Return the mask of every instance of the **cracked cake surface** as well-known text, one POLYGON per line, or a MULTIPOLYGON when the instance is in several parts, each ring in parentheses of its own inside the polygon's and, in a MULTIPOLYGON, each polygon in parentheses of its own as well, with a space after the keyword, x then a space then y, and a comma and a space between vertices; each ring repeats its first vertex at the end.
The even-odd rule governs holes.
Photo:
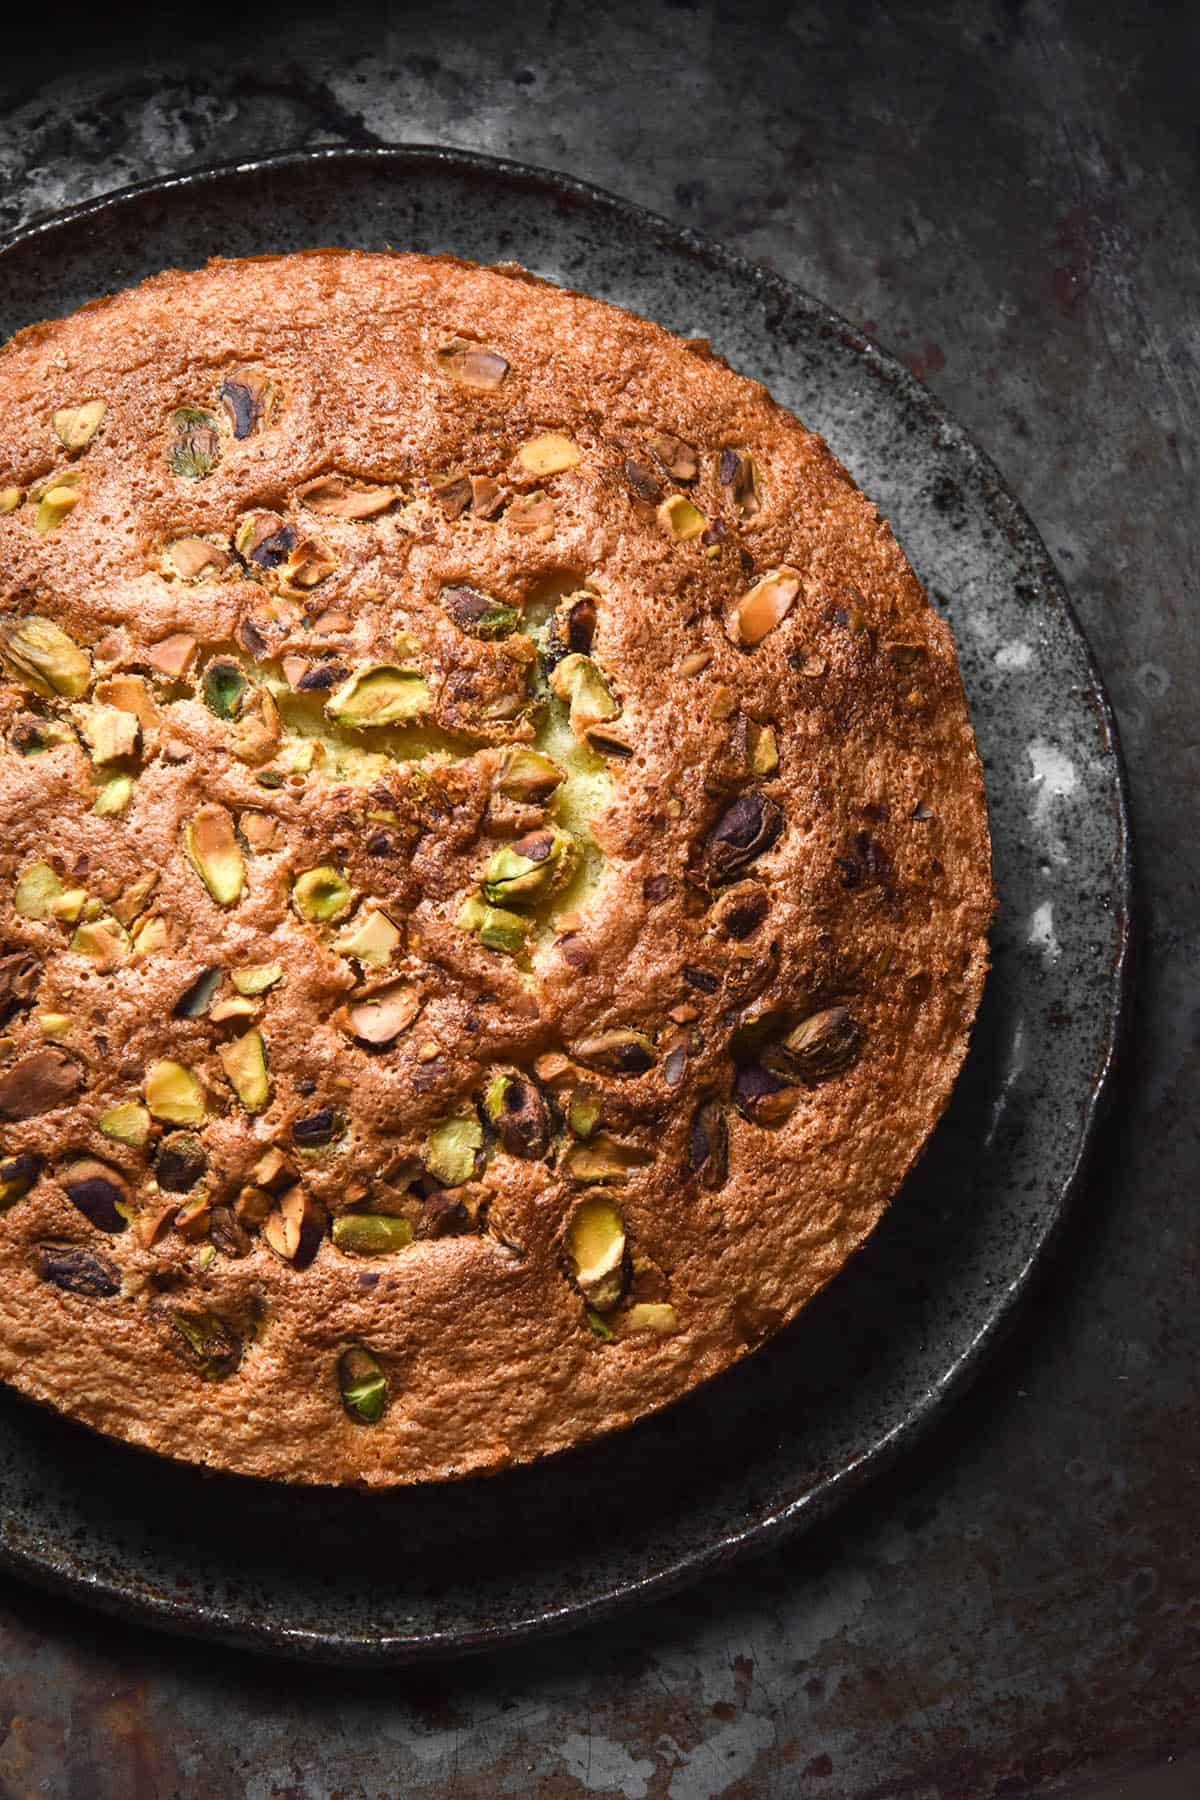
POLYGON ((500 1469, 627 1424, 719 1371, 791 1319, 866 1238, 926 1141, 959 1071, 985 976, 992 897, 983 781, 951 638, 884 522, 824 444, 706 345, 524 274, 434 257, 319 251, 176 271, 19 335, 0 352, 0 1369, 18 1389, 102 1430, 174 1457, 282 1480, 388 1485, 500 1469))

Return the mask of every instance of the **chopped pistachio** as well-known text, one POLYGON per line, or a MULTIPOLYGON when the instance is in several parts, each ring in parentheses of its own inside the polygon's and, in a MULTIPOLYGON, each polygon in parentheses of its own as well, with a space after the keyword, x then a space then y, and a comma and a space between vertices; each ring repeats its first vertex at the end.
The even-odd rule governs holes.
POLYGON ((748 1061, 737 1064, 734 1083, 734 1099, 739 1111, 750 1123, 766 1127, 774 1127, 784 1122, 795 1109, 800 1097, 800 1090, 793 1078, 780 1079, 760 1061, 748 1061))
POLYGON ((404 1249, 413 1242, 413 1226, 408 1219, 381 1214, 347 1213, 333 1220, 332 1237, 335 1247, 349 1254, 364 1256, 386 1255, 404 1249))
POLYGON ((492 1080, 484 1094, 484 1111, 506 1152, 518 1158, 536 1160, 545 1156, 550 1148, 551 1122, 549 1110, 537 1085, 530 1077, 513 1072, 503 1072, 492 1080))
POLYGON ((771 571, 759 581, 739 600, 726 617, 726 630, 732 641, 744 648, 753 648, 781 623, 791 609, 800 591, 801 577, 795 569, 785 565, 771 571))
POLYGON ((147 1140, 151 1126, 151 1115, 146 1107, 134 1102, 127 1102, 118 1104, 108 1109, 98 1117, 97 1126, 101 1133, 115 1141, 134 1147, 141 1147, 147 1140))
POLYGON ((185 852, 193 868, 216 903, 221 906, 231 906, 239 900, 245 885, 245 863, 235 836, 232 818, 226 808, 213 804, 206 804, 199 807, 185 827, 183 837, 185 852))
POLYGON ((395 983, 377 990, 359 1001, 348 1006, 345 1017, 350 1033, 364 1043, 377 1048, 388 1044, 410 1027, 420 1010, 421 1000, 416 991, 406 983, 395 983))
POLYGON ((94 705, 84 710, 81 725, 82 733, 94 763, 100 765, 134 755, 137 750, 140 738, 140 724, 131 712, 109 705, 94 705))
POLYGON ((14 890, 13 905, 17 914, 30 920, 47 920, 55 916, 55 906, 64 894, 62 881, 52 866, 42 861, 28 866, 17 879, 14 890))
POLYGON ((78 474, 70 474, 53 478, 42 490, 35 513, 34 528, 37 535, 46 535, 60 526, 81 499, 78 474))
POLYGON ((205 668, 201 686, 206 706, 220 718, 231 720, 236 716, 249 683, 238 664, 226 659, 216 659, 205 668))
MULTIPOLYGON (((64 891, 53 903, 51 909, 53 917, 65 923, 75 923, 80 917, 89 898, 86 889, 80 887, 64 891)), ((114 908, 114 916, 119 916, 119 902, 114 908)))
POLYGON ((278 983, 283 973, 282 965, 275 963, 248 965, 232 969, 231 980, 238 993, 246 996, 259 995, 278 983))
POLYGON ((314 537, 299 537, 278 570, 279 579, 285 590, 299 589, 306 594, 334 573, 338 566, 338 559, 327 544, 314 537))
POLYGON ((134 953, 139 957, 151 954, 163 948, 170 942, 171 932, 167 919, 160 913, 145 914, 134 923, 131 933, 134 953))
POLYGON ((654 1067, 658 1059, 653 1040, 643 1033, 630 1028, 613 1028, 577 1041, 569 1047, 572 1058, 586 1067, 612 1075, 639 1075, 654 1067))
POLYGON ((550 673, 549 682, 552 691, 558 699, 569 705, 571 727, 577 736, 583 736, 591 727, 611 721, 620 715, 621 709, 612 694, 597 664, 591 657, 573 652, 561 660, 550 673))
POLYGON ((756 776, 766 779, 775 773, 779 765, 777 737, 773 725, 755 725, 752 721, 749 733, 750 767, 756 776))
POLYGON ((519 608, 499 600, 481 590, 464 583, 446 585, 440 590, 439 600, 450 619, 468 635, 486 641, 508 636, 520 626, 522 614, 519 608))
POLYGON ((456 921, 460 928, 476 933, 484 947, 515 957, 523 951, 530 922, 518 914, 507 910, 490 906, 477 895, 472 895, 465 901, 456 921))
POLYGON ((100 817, 115 817, 122 813, 132 797, 134 778, 128 774, 121 774, 109 778, 98 789, 93 811, 100 817))
POLYGON ((12 746, 16 753, 24 758, 39 755, 55 747, 72 741, 72 735, 62 722, 23 715, 14 722, 11 733, 12 746))
POLYGON ((338 1385, 343 1405, 350 1416, 363 1423, 371 1424, 377 1422, 383 1414, 388 1398, 388 1381, 378 1361, 365 1349, 355 1346, 344 1351, 338 1359, 337 1370, 338 1385))
POLYGON ((427 684, 419 672, 393 665, 373 665, 356 671, 331 694, 326 704, 327 714, 335 723, 361 729, 407 722, 423 715, 429 710, 430 696, 427 684))
POLYGON ((116 967, 131 947, 131 940, 119 922, 111 916, 104 916, 78 924, 69 942, 71 950, 93 962, 101 971, 109 971, 116 967))
POLYGON ((747 865, 769 850, 782 833, 785 821, 783 811, 774 800, 759 790, 750 790, 741 794, 725 809, 709 832, 705 853, 710 878, 714 885, 721 885, 741 875, 747 865))
POLYGON ((39 1015, 38 1024, 43 1037, 51 1040, 67 1036, 71 1031, 73 1022, 69 1014, 58 1012, 48 1012, 39 1015))
POLYGON ((495 852, 485 868, 481 883, 483 896, 490 905, 501 905, 507 903, 526 904, 544 898, 568 880, 575 865, 576 848, 573 836, 556 826, 550 826, 527 835, 495 852))
POLYGON ((17 1121, 32 1118, 66 1105, 75 1098, 84 1082, 83 1074, 78 1065, 60 1048, 47 1046, 23 1057, 0 1074, 0 1120, 17 1121))
POLYGON ((626 1182, 630 1169, 647 1166, 652 1160, 651 1153, 631 1144, 620 1142, 605 1132, 597 1132, 587 1141, 570 1146, 564 1158, 564 1169, 573 1181, 591 1184, 618 1184, 626 1182))
POLYGON ((174 1228, 185 1241, 194 1242, 207 1235, 211 1222, 211 1202, 206 1194, 200 1193, 179 1207, 174 1216, 174 1228))
POLYGON ((115 1234, 125 1230, 129 1221, 130 1199, 128 1185, 120 1171, 96 1158, 81 1158, 70 1163, 58 1177, 69 1199, 98 1229, 115 1234))
POLYGON ((251 851, 257 854, 264 854, 281 847, 283 840, 282 828, 278 820, 263 812, 249 810, 240 814, 239 827, 251 851))
POLYGON ((468 339, 457 336, 437 349, 436 360, 439 370, 450 379, 461 385, 484 391, 494 391, 500 387, 509 371, 509 363, 500 353, 468 339))
POLYGON ((505 523, 514 530, 544 541, 550 538, 553 532, 555 515, 554 503, 550 496, 541 490, 535 490, 528 494, 518 496, 508 508, 505 514, 505 523))
POLYGON ((260 1003, 255 997, 235 995, 217 1001, 211 1008, 209 1016, 213 1023, 222 1023, 234 1019, 245 1019, 257 1016, 260 1010, 260 1003))
POLYGON ((19 616, 9 615, 0 620, 0 659, 13 677, 23 685, 43 697, 77 699, 86 691, 92 676, 90 655, 53 621, 38 615, 19 616))
POLYGON ((201 1138, 187 1130, 169 1133, 162 1141, 155 1163, 155 1174, 160 1190, 175 1194, 190 1192, 204 1176, 207 1168, 207 1156, 201 1138))
POLYGON ((353 892, 336 867, 326 864, 317 866, 301 873, 293 883, 291 898, 293 907, 302 918, 312 922, 332 922, 346 915, 353 903, 353 892))
POLYGON ((536 476, 545 476, 571 469, 580 462, 582 453, 578 445, 568 437, 558 433, 547 433, 526 442, 517 450, 517 459, 523 468, 536 476))
POLYGON ((243 1106, 251 1113, 262 1111, 270 1098, 270 1080, 267 1067, 265 1043, 261 1031, 254 1029, 237 1039, 220 1047, 219 1054, 225 1073, 243 1106))
POLYGON ((0 489, 0 516, 13 512, 22 504, 25 497, 25 490, 18 486, 11 486, 0 489))
POLYGON ((509 753, 496 778, 495 787, 505 798, 538 806, 548 800, 555 790, 566 779, 566 771, 548 755, 519 745, 509 753))
POLYGON ((55 432, 62 446, 70 452, 84 449, 92 440, 105 420, 107 409, 104 399, 96 399, 77 406, 60 408, 54 415, 53 423, 55 432))
POLYGON ((45 1244, 37 1246, 37 1269, 41 1278, 64 1290, 93 1298, 108 1298, 120 1292, 121 1279, 119 1270, 111 1260, 103 1255, 67 1245, 45 1244))
POLYGON ((334 940, 333 949, 341 955, 354 957, 360 961, 379 966, 386 966, 403 935, 386 913, 376 908, 366 909, 353 926, 334 940))
POLYGON ((219 421, 211 412, 192 406, 184 406, 176 409, 172 416, 171 427, 172 436, 166 451, 168 465, 174 474, 183 479, 198 480, 210 474, 220 458, 221 450, 219 421))
POLYGON ((648 442, 651 449, 668 473, 677 480, 687 482, 695 480, 699 471, 699 463, 696 450, 684 440, 673 434, 657 432, 649 434, 648 442))
POLYGON ((146 1104, 153 1116, 163 1122, 180 1125, 192 1125, 202 1123, 208 1114, 203 1086, 192 1068, 172 1059, 163 1059, 154 1063, 147 1072, 145 1083, 146 1104))
POLYGON ((248 370, 226 377, 218 389, 218 400, 234 438, 243 441, 270 420, 278 396, 275 385, 269 376, 260 371, 248 370))
MULTIPOLYGON (((277 705, 273 697, 265 688, 254 686, 244 694, 230 737, 231 747, 235 756, 251 765, 262 763, 276 753, 282 737, 282 727, 277 705)), ((311 761, 312 745, 303 746, 311 761)))
POLYGON ((472 1178, 484 1141, 483 1129, 477 1117, 468 1115, 444 1120, 431 1131, 424 1147, 423 1162, 430 1175, 444 1187, 458 1187, 472 1178))
POLYGON ((320 515, 347 520, 359 520, 375 516, 391 507, 398 497, 398 490, 390 486, 355 485, 342 476, 330 475, 317 478, 299 489, 296 496, 304 507, 320 515))
POLYGON ((591 1307, 585 1307, 585 1317, 590 1330, 602 1341, 607 1342, 615 1341, 615 1334, 601 1314, 591 1307))
POLYGON ((600 1314, 610 1310, 620 1301, 625 1283, 626 1232, 622 1214, 606 1195, 586 1197, 575 1209, 568 1224, 564 1245, 573 1278, 590 1306, 600 1314))
POLYGON ((678 1318, 675 1308, 669 1304, 658 1302, 640 1302, 630 1307, 620 1320, 623 1332, 649 1332, 658 1335, 670 1335, 678 1329, 678 1318))
POLYGON ((220 966, 208 966, 201 970, 180 996, 172 1008, 173 1016, 180 1018, 196 1018, 204 1016, 222 979, 223 971, 220 966))
POLYGON ((774 1049, 764 1052, 764 1062, 777 1073, 799 1076, 804 1082, 813 1083, 848 1069, 860 1057, 863 1041, 863 1032, 845 1006, 834 1006, 812 1014, 789 1032, 774 1049))
POLYGON ((668 496, 657 508, 656 517, 660 527, 667 535, 680 542, 686 542, 698 536, 705 530, 708 523, 706 515, 697 508, 688 496, 681 493, 675 493, 668 496))
POLYGON ((196 535, 177 538, 163 547, 162 562, 165 572, 185 581, 198 582, 210 579, 222 573, 231 563, 230 551, 224 545, 196 535))
POLYGON ((602 1110, 600 1101, 592 1089, 581 1085, 573 1090, 567 1108, 567 1124, 573 1135, 581 1140, 586 1140, 591 1136, 599 1122, 602 1110))
POLYGON ((169 1322, 176 1336, 175 1346, 184 1361, 204 1379, 221 1380, 237 1370, 243 1354, 243 1344, 240 1336, 228 1322, 210 1311, 176 1309, 171 1312, 169 1322))
POLYGON ((326 1211, 321 1201, 297 1184, 286 1191, 263 1225, 263 1237, 273 1252, 299 1269, 307 1267, 316 1255, 323 1237, 326 1223, 326 1211))
POLYGON ((0 1211, 6 1210, 30 1191, 38 1179, 43 1165, 42 1158, 35 1153, 22 1152, 13 1156, 0 1159, 0 1211))
POLYGON ((146 660, 159 672, 170 679, 179 680, 185 675, 195 654, 197 644, 194 636, 183 632, 172 634, 149 647, 146 653, 146 660))
POLYGON ((753 517, 760 509, 757 470, 754 460, 748 450, 728 448, 721 453, 719 464, 719 478, 730 508, 744 517, 753 517))

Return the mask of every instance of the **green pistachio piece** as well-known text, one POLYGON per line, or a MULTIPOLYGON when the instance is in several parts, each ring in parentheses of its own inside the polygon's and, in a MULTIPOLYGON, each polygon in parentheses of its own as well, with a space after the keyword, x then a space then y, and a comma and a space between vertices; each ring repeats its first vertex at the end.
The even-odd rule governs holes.
POLYGON ((17 681, 43 697, 77 699, 87 690, 92 674, 90 657, 70 636, 51 620, 38 615, 10 616, 0 619, 0 660, 17 681))
POLYGON ((205 670, 202 681, 203 698, 210 710, 223 719, 232 720, 237 714, 248 685, 247 678, 235 662, 224 660, 210 662, 205 670))
POLYGON ((337 1369, 338 1386, 345 1409, 356 1420, 368 1424, 377 1422, 383 1414, 388 1398, 388 1382, 380 1365, 372 1354, 358 1345, 344 1351, 338 1360, 337 1369))
POLYGON ((38 1179, 43 1165, 41 1156, 28 1152, 23 1152, 0 1160, 0 1211, 6 1210, 30 1191, 38 1179))
POLYGON ((648 1165, 652 1160, 652 1154, 631 1144, 623 1143, 603 1132, 596 1132, 588 1141, 575 1144, 568 1149, 563 1160, 564 1169, 573 1181, 589 1184, 624 1184, 628 1179, 630 1170, 648 1165))
POLYGON ((380 1214, 362 1214, 348 1213, 335 1219, 332 1228, 332 1237, 335 1247, 349 1254, 364 1256, 386 1255, 404 1249, 413 1242, 413 1227, 408 1219, 380 1214))
POLYGON ((23 503, 25 496, 25 490, 18 486, 11 486, 0 489, 0 516, 13 512, 23 503))
POLYGON ((129 935, 116 919, 108 914, 94 919, 89 919, 77 926, 70 940, 71 950, 96 964, 99 969, 106 971, 115 968, 132 947, 129 935))
POLYGON ((401 932, 383 911, 374 908, 365 911, 353 925, 334 940, 333 947, 336 952, 378 966, 386 966, 401 940, 401 932))
POLYGON ((178 1339, 177 1347, 184 1360, 204 1378, 217 1380, 225 1378, 236 1370, 242 1358, 243 1348, 241 1337, 228 1322, 209 1311, 179 1309, 170 1313, 170 1323, 178 1339))
POLYGON ((133 1101, 113 1106, 100 1115, 97 1125, 101 1133, 113 1140, 134 1147, 141 1147, 146 1143, 151 1126, 151 1115, 147 1108, 133 1101))
POLYGON ((496 788, 506 798, 526 804, 540 805, 547 801, 566 777, 566 771, 550 757, 540 752, 521 746, 510 752, 496 779, 496 788))
POLYGON ((166 452, 168 465, 174 474, 182 479, 197 480, 208 475, 219 462, 221 451, 220 421, 211 413, 198 407, 185 406, 176 409, 172 416, 171 427, 172 436, 166 452))
POLYGON ((487 905, 478 895, 471 895, 464 904, 458 916, 457 923, 462 929, 476 933, 484 947, 511 956, 519 956, 524 949, 530 922, 519 914, 487 905))
POLYGON ((569 706, 570 724, 576 735, 582 738, 589 729, 619 717, 621 710, 594 659, 579 653, 571 653, 556 664, 549 677, 550 688, 558 699, 569 706))
POLYGON ((245 884, 245 863, 234 833, 232 818, 225 808, 212 804, 200 806, 184 829, 184 846, 186 855, 214 901, 220 906, 231 906, 240 898, 245 884))
POLYGON ((231 980, 238 993, 245 996, 259 995, 267 991, 281 979, 283 972, 282 965, 275 963, 260 965, 249 965, 231 970, 231 980))
POLYGON ((568 880, 575 864, 576 848, 572 836, 556 826, 548 826, 504 847, 493 855, 484 872, 481 885, 484 898, 493 905, 524 904, 543 898, 568 880))
POLYGON ((418 672, 393 665, 375 665, 357 671, 330 694, 325 708, 329 716, 336 724, 362 729, 407 722, 422 716, 429 710, 430 696, 427 684, 418 672))
POLYGON ((354 901, 352 891, 340 872, 331 865, 319 865, 300 874, 293 884, 291 897, 293 907, 302 918, 312 922, 331 922, 346 915, 354 901))
POLYGON ((615 1342, 615 1334, 604 1318, 601 1313, 590 1307, 585 1307, 585 1317, 590 1330, 603 1342, 615 1342))
POLYGON ((30 920, 46 920, 56 917, 55 906, 64 894, 63 885, 56 871, 48 863, 40 862, 31 865, 22 872, 15 885, 13 903, 17 914, 30 920))
POLYGON ((572 1215, 565 1235, 564 1246, 573 1278, 590 1306, 601 1313, 611 1310, 620 1301, 625 1285, 626 1232, 622 1214, 607 1196, 599 1195, 582 1200, 572 1215))
POLYGON ((522 616, 519 609, 469 585, 461 583, 443 587, 439 600, 450 619, 466 634, 481 640, 492 640, 509 635, 520 625, 522 616))
POLYGON ((145 1083, 146 1105, 153 1116, 163 1122, 180 1125, 202 1124, 208 1114, 203 1086, 192 1069, 174 1059, 163 1059, 154 1063, 147 1072, 145 1083))
POLYGON ((77 473, 72 472, 52 477, 43 487, 38 498, 34 522, 35 532, 40 536, 46 535, 59 527, 78 503, 81 497, 79 486, 81 476, 77 473))
POLYGON ((220 1047, 219 1054, 226 1075, 243 1106, 251 1113, 260 1112, 266 1105, 270 1096, 270 1080, 267 1066, 265 1041, 260 1030, 251 1030, 242 1037, 220 1047))
POLYGON ((128 774, 119 774, 108 779, 99 787, 93 809, 94 813, 102 817, 115 817, 122 813, 132 797, 134 778, 128 774))
POLYGON ((526 1075, 506 1071, 496 1076, 487 1087, 484 1097, 484 1112, 505 1151, 522 1159, 536 1160, 546 1156, 550 1146, 552 1126, 548 1107, 536 1083, 526 1075))
POLYGON ((656 516, 661 529, 670 537, 679 542, 686 542, 698 536, 706 529, 708 522, 706 515, 683 493, 673 493, 658 506, 656 516))
POLYGON ((596 1071, 617 1076, 638 1075, 645 1073, 656 1064, 658 1057, 653 1041, 644 1033, 628 1028, 614 1028, 575 1042, 571 1047, 570 1054, 574 1060, 596 1071))
POLYGON ((423 1154, 423 1161, 428 1172, 444 1187, 458 1187, 472 1178, 484 1141, 483 1127, 476 1116, 468 1115, 447 1119, 434 1128, 427 1139, 423 1154))
POLYGON ((591 1136, 599 1122, 601 1111, 600 1101, 592 1091, 585 1087, 579 1087, 572 1092, 567 1108, 567 1123, 572 1134, 581 1140, 586 1140, 591 1136))
POLYGON ((678 1318, 674 1307, 666 1303, 641 1302, 631 1306, 620 1320, 623 1333, 649 1332, 658 1335, 669 1335, 677 1330, 678 1318))

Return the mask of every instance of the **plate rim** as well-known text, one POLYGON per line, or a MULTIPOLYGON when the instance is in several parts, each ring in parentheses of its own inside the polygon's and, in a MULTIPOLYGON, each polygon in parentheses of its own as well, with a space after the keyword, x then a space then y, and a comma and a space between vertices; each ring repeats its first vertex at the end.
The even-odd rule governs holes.
POLYGON ((446 145, 403 142, 384 146, 335 145, 221 161, 132 183, 33 219, 0 236, 0 278, 12 251, 137 201, 320 165, 369 166, 409 172, 424 166, 511 183, 617 218, 701 263, 709 263, 814 320, 899 393, 956 457, 965 459, 988 493, 994 521, 1034 564, 1040 587, 1060 610, 1083 655, 1087 701, 1097 716, 1099 741, 1113 776, 1112 809, 1117 841, 1113 880, 1116 949, 1105 974, 1106 1027, 1097 1066, 1091 1072, 1074 1158, 1019 1270, 1009 1279, 978 1330, 917 1404, 859 1455, 790 1500, 663 1563, 649 1574, 619 1581, 605 1592, 508 1621, 469 1628, 378 1634, 257 1623, 222 1606, 123 1587, 120 1578, 56 1565, 49 1554, 0 1538, 0 1571, 127 1621, 270 1655, 350 1666, 393 1666, 446 1660, 518 1645, 611 1619, 637 1605, 664 1597, 751 1554, 764 1554, 803 1529, 814 1527, 896 1463, 965 1392, 985 1359, 1008 1330, 1049 1259, 1078 1198, 1113 1098, 1116 1073, 1132 1009, 1135 955, 1135 864, 1128 774, 1112 702, 1073 601, 1033 520, 992 459, 936 395, 893 354, 810 291, 723 243, 593 183, 551 168, 446 145))

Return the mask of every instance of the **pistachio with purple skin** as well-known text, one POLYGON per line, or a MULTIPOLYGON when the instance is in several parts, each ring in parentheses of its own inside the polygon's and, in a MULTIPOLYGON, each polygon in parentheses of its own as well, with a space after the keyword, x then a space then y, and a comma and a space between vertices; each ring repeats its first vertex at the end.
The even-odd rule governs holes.
POLYGON ((503 1148, 509 1154, 525 1160, 537 1160, 548 1154, 551 1138, 551 1121, 548 1107, 536 1083, 530 1077, 507 1071, 497 1076, 489 1085, 484 1096, 484 1111, 503 1148))
POLYGON ((633 458, 625 458, 622 467, 622 471, 625 482, 635 499, 649 505, 657 505, 662 496, 662 485, 655 473, 644 464, 633 458))
POLYGON ((28 1119, 68 1104, 83 1085, 83 1072, 61 1049, 49 1047, 31 1053, 9 1068, 0 1078, 0 1120, 17 1121, 28 1119))
POLYGON ((734 1085, 734 1097, 738 1110, 750 1123, 762 1126, 774 1126, 783 1122, 796 1107, 800 1091, 798 1086, 780 1080, 760 1062, 744 1062, 737 1067, 734 1085))
POLYGON ((269 415, 274 395, 273 385, 268 378, 260 374, 244 371, 224 379, 218 391, 218 401, 225 414, 234 438, 243 441, 253 434, 269 415))
POLYGON ((0 1211, 5 1211, 32 1189, 39 1177, 44 1163, 41 1156, 30 1152, 20 1152, 12 1156, 0 1160, 0 1211))
POLYGON ((595 1071, 616 1076, 634 1076, 643 1074, 656 1065, 658 1058, 653 1042, 646 1034, 630 1028, 614 1028, 577 1041, 569 1048, 573 1060, 595 1071))
POLYGON ((798 1077, 806 1083, 812 1084, 844 1071, 857 1061, 863 1046, 863 1031, 844 1005, 824 1009, 809 1016, 794 1028, 776 1045, 764 1052, 764 1062, 775 1072, 785 1077, 798 1077))
POLYGON ((91 1298, 107 1298, 119 1293, 121 1284, 120 1272, 110 1259, 102 1255, 72 1246, 47 1243, 38 1246, 36 1252, 37 1272, 41 1278, 64 1290, 91 1298))
POLYGON ((82 1158, 66 1166, 59 1179, 67 1196, 83 1215, 100 1230, 113 1234, 123 1232, 128 1224, 130 1201, 129 1189, 120 1171, 94 1158, 82 1158))
POLYGON ((742 941, 752 935, 766 918, 769 908, 769 896, 765 888, 750 879, 727 890, 713 908, 714 923, 723 934, 737 941, 742 941))
POLYGON ((455 584, 442 588, 439 599, 448 616, 465 634, 487 642, 508 635, 522 622, 519 608, 501 601, 467 584, 455 584))
POLYGON ((185 1363, 204 1378, 217 1380, 225 1378, 237 1369, 242 1359, 243 1347, 241 1337, 228 1322, 210 1311, 197 1309, 176 1309, 169 1314, 169 1322, 172 1332, 171 1346, 185 1363))
POLYGON ((168 465, 174 474, 183 479, 198 480, 208 475, 216 466, 221 456, 221 434, 217 419, 207 410, 191 406, 181 406, 174 411, 171 421, 171 438, 166 451, 168 465))
POLYGON ((0 956, 0 1025, 6 1024, 18 1013, 32 1004, 41 975, 41 964, 31 952, 20 950, 0 956))
POLYGON ((759 790, 750 790, 739 795, 726 809, 709 833, 705 854, 705 858, 710 879, 714 885, 723 885, 738 876, 746 866, 768 851, 780 836, 784 823, 784 814, 776 802, 759 790))
POLYGON ((689 1128, 687 1151, 687 1165, 689 1173, 698 1177, 703 1187, 715 1191, 724 1185, 728 1174, 728 1125, 724 1106, 716 1099, 710 1098, 701 1102, 693 1115, 689 1128))
POLYGON ((728 505, 744 517, 753 517, 759 510, 757 471, 753 458, 747 450, 727 448, 720 454, 719 477, 728 505))

